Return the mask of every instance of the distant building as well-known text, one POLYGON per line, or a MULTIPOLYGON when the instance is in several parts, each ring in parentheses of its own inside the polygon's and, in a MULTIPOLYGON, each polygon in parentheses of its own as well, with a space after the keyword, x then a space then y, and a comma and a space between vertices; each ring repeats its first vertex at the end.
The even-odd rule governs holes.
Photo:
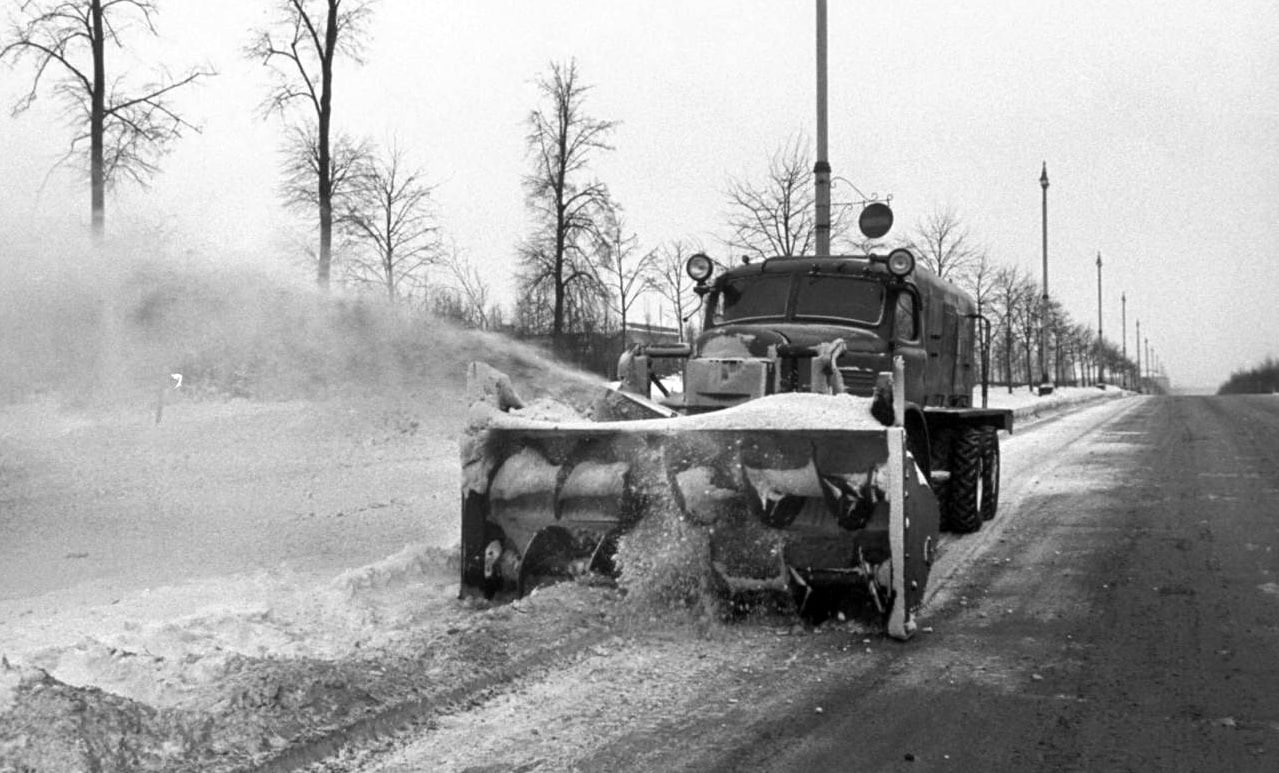
POLYGON ((670 327, 643 323, 628 323, 623 348, 636 344, 671 343, 679 342, 680 338, 678 329, 670 327))

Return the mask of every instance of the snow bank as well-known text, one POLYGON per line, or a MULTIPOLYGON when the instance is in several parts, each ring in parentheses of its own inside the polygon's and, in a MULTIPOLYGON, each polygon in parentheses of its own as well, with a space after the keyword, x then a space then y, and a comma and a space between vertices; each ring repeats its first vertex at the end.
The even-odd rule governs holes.
POLYGON ((383 560, 318 581, 313 575, 290 572, 266 572, 248 576, 222 578, 144 592, 111 605, 47 618, 18 629, 0 629, 0 652, 13 669, 0 668, 0 711, 10 701, 20 668, 41 668, 66 684, 95 687, 154 706, 182 706, 194 700, 198 691, 224 677, 237 657, 335 659, 392 645, 424 621, 446 619, 457 612, 456 550, 414 544, 383 560))
MULTIPOLYGON (((1022 387, 1010 394, 1004 389, 991 389, 988 398, 990 407, 1013 409, 1014 425, 1098 400, 1132 396, 1135 392, 1108 385, 1103 388, 1091 387, 1058 387, 1049 395, 1040 396, 1022 387)), ((976 392, 973 405, 980 405, 980 393, 976 392)))

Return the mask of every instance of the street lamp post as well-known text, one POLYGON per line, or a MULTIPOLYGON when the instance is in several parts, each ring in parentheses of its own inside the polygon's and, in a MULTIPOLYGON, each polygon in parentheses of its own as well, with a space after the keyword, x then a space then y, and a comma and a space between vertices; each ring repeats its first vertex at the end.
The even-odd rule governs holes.
POLYGON ((1039 354, 1041 373, 1039 392, 1040 396, 1050 394, 1053 390, 1053 386, 1049 378, 1047 366, 1047 331, 1049 298, 1048 265, 1047 206, 1047 192, 1049 185, 1045 160, 1039 181, 1042 189, 1042 253, 1043 257, 1042 272, 1042 291, 1040 311, 1040 349, 1039 354))
POLYGON ((1126 347, 1126 292, 1121 292, 1121 310, 1122 358, 1124 373, 1122 387, 1128 388, 1128 365, 1126 347))
POLYGON ((817 157, 814 168, 815 192, 815 248, 817 256, 828 256, 830 252, 830 233, 831 229, 830 208, 831 169, 827 157, 827 0, 816 0, 816 60, 817 82, 817 157))
POLYGON ((1099 388, 1104 382, 1104 347, 1103 324, 1102 301, 1102 260, 1100 251, 1098 251, 1096 263, 1097 269, 1098 291, 1098 320, 1097 359, 1098 365, 1097 380, 1099 388))
POLYGON ((1136 385, 1138 393, 1143 391, 1142 366, 1142 353, 1140 321, 1136 319, 1136 369, 1137 383, 1136 385))
POLYGON ((1151 362, 1151 355, 1148 335, 1145 339, 1145 355, 1146 381, 1149 383, 1153 373, 1151 362))

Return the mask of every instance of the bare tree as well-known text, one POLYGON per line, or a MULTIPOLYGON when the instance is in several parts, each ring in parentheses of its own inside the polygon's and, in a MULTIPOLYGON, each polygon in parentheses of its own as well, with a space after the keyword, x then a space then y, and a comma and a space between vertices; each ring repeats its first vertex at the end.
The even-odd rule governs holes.
POLYGON ((590 292, 575 292, 574 284, 591 284, 596 277, 589 263, 592 244, 603 216, 612 208, 606 185, 585 176, 588 162, 594 152, 612 150, 607 140, 617 123, 592 118, 584 111, 584 101, 590 87, 581 82, 575 59, 565 64, 551 63, 549 76, 538 79, 537 88, 548 104, 530 111, 526 141, 533 168, 523 179, 527 205, 535 220, 534 232, 520 248, 525 296, 547 284, 552 305, 550 324, 552 337, 557 347, 561 345, 572 296, 589 297, 590 292))
POLYGON ((443 263, 450 276, 459 300, 463 320, 476 327, 489 330, 496 322, 490 302, 490 286, 478 269, 455 246, 443 256, 443 263))
POLYGON ((980 246, 974 244, 967 228, 952 208, 935 210, 918 223, 915 234, 908 240, 908 245, 920 258, 925 265, 943 279, 958 281, 977 266, 984 251, 980 246))
POLYGON ((158 159, 186 129, 199 130, 175 111, 169 100, 173 91, 215 73, 209 68, 192 68, 175 77, 165 73, 137 85, 129 85, 123 76, 108 78, 107 51, 125 48, 123 34, 139 24, 151 35, 157 35, 154 19, 158 12, 153 0, 26 0, 18 6, 23 21, 16 22, 0 52, 0 58, 16 62, 28 57, 34 62, 34 74, 29 91, 13 106, 14 115, 24 112, 36 100, 46 75, 54 70, 52 92, 63 101, 68 118, 76 130, 62 163, 82 153, 88 144, 92 232, 99 239, 105 230, 105 190, 123 177, 143 185, 158 169, 158 159))
POLYGON ((1007 385, 1011 394, 1016 378, 1015 359, 1018 355, 1018 344, 1022 345, 1025 356, 1025 373, 1026 383, 1033 388, 1034 374, 1032 351, 1037 340, 1038 322, 1038 289, 1036 283, 1014 266, 1001 268, 996 272, 990 305, 996 318, 996 324, 1004 336, 1003 353, 1007 385))
POLYGON ((426 184, 422 170, 406 168, 401 149, 394 147, 382 156, 365 156, 352 182, 350 195, 345 198, 340 219, 344 229, 362 249, 355 252, 348 270, 353 281, 381 286, 393 304, 404 290, 425 287, 425 267, 438 261, 442 251, 438 225, 433 209, 431 195, 434 187, 426 184))
POLYGON ((1059 305, 1053 311, 1058 312, 1051 315, 1053 336, 1057 343, 1056 352, 1056 383, 1064 385, 1080 385, 1087 386, 1095 381, 1096 347, 1096 335, 1087 325, 1074 322, 1059 305))
POLYGON ((667 303, 673 312, 679 329, 679 340, 684 341, 686 321, 694 304, 692 296, 693 281, 686 272, 685 264, 688 258, 701 248, 682 240, 675 240, 658 249, 649 268, 649 287, 667 303))
POLYGON ((976 300, 978 313, 984 313, 990 304, 996 288, 997 267, 990 261, 988 254, 985 249, 980 249, 975 254, 969 270, 958 278, 958 283, 976 300))
POLYGON ((1014 374, 1015 338, 1018 332, 1020 306, 1024 302, 1026 284, 1020 271, 1016 266, 1000 268, 996 273, 993 282, 994 288, 988 314, 994 317, 994 326, 1004 337, 1002 351, 1004 362, 1005 379, 1009 393, 1013 392, 1014 374))
POLYGON ((997 270, 990 261, 987 252, 983 249, 976 256, 970 270, 960 276, 960 285, 976 300, 976 328, 978 336, 981 374, 984 381, 990 379, 990 341, 987 335, 987 326, 993 327, 991 304, 997 291, 997 270))
POLYGON ((804 255, 809 252, 815 240, 815 191, 813 183, 812 163, 805 141, 798 135, 774 152, 770 161, 766 180, 761 184, 738 179, 730 180, 726 194, 730 208, 729 225, 733 231, 728 246, 757 257, 804 255))
POLYGON ((535 283, 528 282, 524 276, 520 277, 521 286, 515 306, 515 324, 520 333, 550 336, 559 354, 570 356, 573 334, 590 334, 602 330, 606 324, 604 296, 607 292, 592 269, 588 266, 586 271, 578 275, 563 288, 561 330, 557 338, 555 332, 555 306, 554 283, 550 281, 535 283))
MULTIPOLYGON (((755 258, 808 254, 815 246, 815 195, 813 167, 807 141, 802 135, 798 135, 776 150, 770 160, 766 179, 761 183, 731 178, 725 193, 729 207, 728 224, 733 231, 727 246, 755 258)), ((833 244, 842 240, 848 245, 847 207, 832 207, 831 238, 833 244)))
POLYGON ((246 50, 246 55, 275 70, 276 82, 263 104, 263 114, 279 113, 286 116, 298 102, 305 106, 308 117, 303 128, 294 128, 289 156, 294 162, 286 163, 286 176, 298 168, 295 162, 298 158, 313 157, 315 200, 318 209, 320 233, 316 283, 326 289, 330 282, 334 212, 334 166, 332 148, 333 85, 335 62, 340 53, 361 64, 366 23, 371 13, 369 0, 277 0, 274 20, 269 27, 258 31, 246 50), (300 138, 314 146, 299 151, 296 144, 300 138))
MULTIPOLYGON (((281 150, 281 166, 282 180, 279 190, 286 208, 305 214, 315 212, 320 198, 315 184, 319 168, 318 145, 315 140, 314 126, 295 125, 288 127, 285 143, 281 150)), ((343 133, 333 139, 329 159, 329 177, 332 182, 331 193, 335 206, 339 206, 349 192, 355 179, 367 164, 372 150, 368 144, 343 133)), ((319 247, 310 231, 302 230, 292 235, 289 241, 290 266, 295 264, 300 271, 314 270, 320 260, 319 247)), ((351 234, 345 234, 345 251, 352 251, 356 246, 351 234)), ((343 235, 339 230, 334 237, 340 239, 343 235)))
POLYGON ((655 259, 655 253, 638 254, 638 236, 625 234, 625 225, 618 211, 614 211, 607 216, 597 236, 598 266, 597 270, 600 283, 608 289, 607 302, 610 309, 618 315, 622 337, 625 342, 628 329, 628 314, 637 300, 648 287, 650 267, 655 259))
MULTIPOLYGON (((288 135, 282 150, 282 179, 280 193, 287 207, 304 213, 315 212, 321 200, 316 182, 320 175, 320 146, 314 125, 295 125, 288 127, 288 135)), ((373 148, 365 141, 354 138, 344 133, 338 133, 329 143, 327 174, 330 198, 336 223, 354 190, 356 183, 373 162, 373 148)), ((306 249, 307 259, 314 265, 318 265, 320 251, 313 245, 306 249)))

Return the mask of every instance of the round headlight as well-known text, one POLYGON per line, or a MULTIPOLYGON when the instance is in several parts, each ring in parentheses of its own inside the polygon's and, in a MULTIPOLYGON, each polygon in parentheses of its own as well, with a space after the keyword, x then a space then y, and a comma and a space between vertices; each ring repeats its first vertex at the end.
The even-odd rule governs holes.
POLYGON ((702 253, 696 253, 689 258, 686 263, 686 272, 692 279, 700 284, 710 277, 713 270, 713 265, 711 259, 706 255, 702 253))
POLYGON ((889 255, 887 261, 887 265, 891 274, 899 278, 909 275, 915 269, 915 259, 912 253, 908 250, 899 248, 892 251, 889 255))

